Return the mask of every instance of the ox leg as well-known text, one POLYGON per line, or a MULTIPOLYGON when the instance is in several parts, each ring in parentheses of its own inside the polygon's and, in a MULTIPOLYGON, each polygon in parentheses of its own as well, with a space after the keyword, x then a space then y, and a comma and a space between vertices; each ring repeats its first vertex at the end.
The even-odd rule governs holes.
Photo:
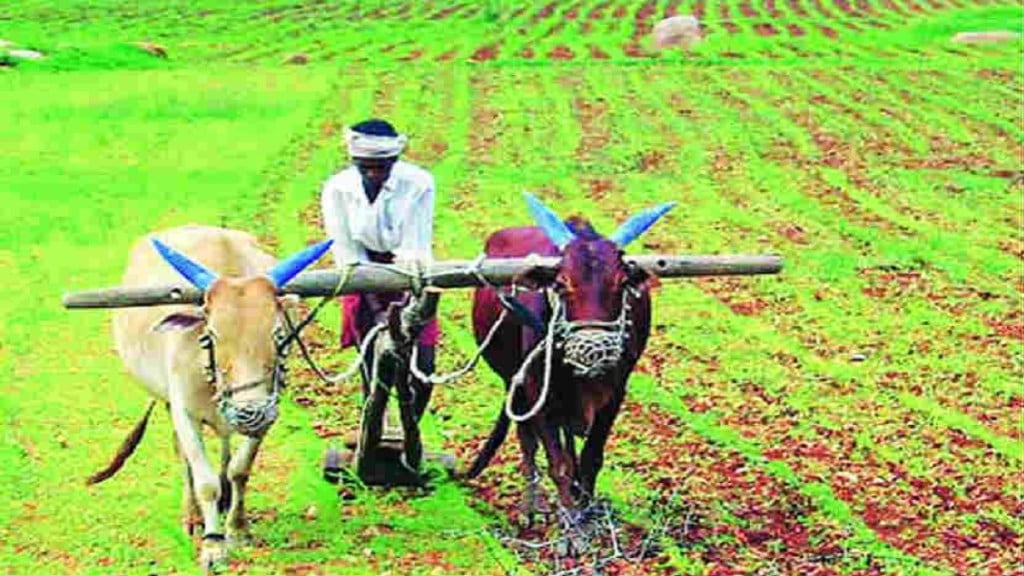
POLYGON ((231 503, 227 516, 227 537, 229 544, 240 544, 245 542, 248 536, 248 522, 245 515, 244 502, 246 486, 249 479, 252 466, 262 441, 262 437, 256 438, 246 436, 241 445, 231 458, 227 470, 231 488, 231 503))
POLYGON ((623 393, 616 393, 611 402, 598 412, 584 445, 580 460, 580 477, 584 502, 594 498, 596 479, 603 464, 605 446, 612 426, 619 411, 623 397, 623 393))
POLYGON ((200 563, 204 570, 212 569, 216 565, 223 564, 227 558, 227 551, 224 540, 217 506, 221 491, 219 477, 214 471, 206 457, 202 440, 200 424, 192 419, 187 412, 180 390, 180 383, 174 383, 169 387, 171 391, 170 397, 171 415, 180 446, 191 471, 193 488, 203 517, 204 529, 200 563))
POLYGON ((574 500, 572 496, 572 486, 575 475, 571 459, 566 452, 560 437, 560 427, 548 425, 544 422, 542 417, 538 416, 536 426, 541 431, 541 435, 548 458, 549 468, 549 475, 556 485, 560 502, 568 510, 574 510, 574 500))
POLYGON ((561 432, 564 443, 564 448, 573 470, 572 486, 571 490, 575 502, 579 503, 579 496, 582 491, 579 476, 580 467, 578 458, 576 442, 572 429, 568 426, 562 426, 561 432))
POLYGON ((536 464, 536 454, 538 447, 538 442, 535 430, 527 423, 517 424, 516 429, 521 451, 520 470, 526 483, 525 495, 521 504, 521 510, 525 517, 527 527, 532 526, 535 513, 540 512, 544 514, 550 512, 543 494, 539 491, 541 477, 536 464))
POLYGON ((176 432, 172 431, 173 436, 172 440, 175 452, 181 461, 183 475, 182 498, 182 519, 181 519, 183 531, 190 537, 194 534, 196 527, 201 526, 201 515, 195 497, 193 487, 193 478, 189 464, 180 446, 176 432))
POLYGON ((542 436, 549 462, 549 475, 555 483, 558 490, 559 502, 559 521, 567 538, 564 548, 558 547, 559 553, 575 556, 586 548, 585 539, 578 529, 583 519, 581 513, 576 507, 572 492, 576 476, 572 458, 570 457, 561 437, 561 426, 557 425, 538 424, 538 428, 543 431, 542 436))
POLYGON ((228 477, 228 470, 231 457, 230 434, 221 437, 221 454, 219 479, 221 488, 221 492, 218 501, 218 511, 222 513, 226 512, 230 507, 232 500, 232 488, 231 483, 228 477))

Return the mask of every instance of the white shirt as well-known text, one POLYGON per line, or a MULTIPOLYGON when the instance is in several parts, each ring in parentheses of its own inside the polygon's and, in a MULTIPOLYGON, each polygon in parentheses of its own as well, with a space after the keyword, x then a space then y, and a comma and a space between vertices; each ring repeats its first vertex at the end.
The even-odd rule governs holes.
POLYGON ((368 261, 366 249, 378 252, 394 252, 396 260, 431 260, 435 184, 431 174, 418 166, 399 160, 393 165, 391 173, 372 205, 367 199, 359 170, 352 166, 330 178, 324 185, 321 195, 322 218, 326 232, 333 241, 332 252, 336 266, 368 261))

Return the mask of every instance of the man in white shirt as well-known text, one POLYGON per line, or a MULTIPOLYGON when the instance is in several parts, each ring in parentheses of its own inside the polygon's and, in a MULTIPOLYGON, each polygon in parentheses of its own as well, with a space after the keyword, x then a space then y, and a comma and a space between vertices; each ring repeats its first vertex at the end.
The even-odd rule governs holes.
MULTIPOLYGON (((353 165, 330 178, 324 185, 321 196, 322 216, 327 235, 334 240, 332 251, 337 267, 360 262, 397 263, 413 261, 428 262, 432 259, 432 238, 435 188, 433 176, 423 168, 399 159, 408 139, 385 120, 371 119, 352 126, 346 132, 345 138, 353 165)), ((342 307, 342 348, 359 345, 369 330, 384 318, 389 303, 407 298, 404 293, 368 293, 345 295, 340 300, 342 307)), ((434 350, 439 338, 439 328, 435 317, 422 331, 418 344, 419 369, 430 375, 434 368, 434 350)), ((432 388, 431 384, 413 379, 415 413, 421 417, 429 400, 432 388)), ((364 370, 364 399, 368 393, 368 377, 364 370)))

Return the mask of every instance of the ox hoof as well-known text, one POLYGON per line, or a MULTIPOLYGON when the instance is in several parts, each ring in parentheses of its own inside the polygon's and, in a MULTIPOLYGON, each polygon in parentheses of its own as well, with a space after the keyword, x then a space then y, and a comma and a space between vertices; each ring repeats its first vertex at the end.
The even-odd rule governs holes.
POLYGON ((205 536, 203 540, 200 556, 200 566, 204 574, 216 574, 224 572, 228 567, 228 550, 227 543, 223 536, 213 537, 209 536, 205 536))
POLYGON ((526 522, 526 527, 529 528, 533 526, 534 518, 538 514, 546 518, 552 513, 552 509, 547 499, 545 492, 538 485, 528 485, 519 505, 520 511, 523 515, 526 522))

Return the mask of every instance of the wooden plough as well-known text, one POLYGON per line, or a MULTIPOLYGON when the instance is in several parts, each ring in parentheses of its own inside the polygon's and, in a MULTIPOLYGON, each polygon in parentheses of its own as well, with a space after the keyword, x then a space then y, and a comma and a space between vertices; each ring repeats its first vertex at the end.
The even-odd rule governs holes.
MULTIPOLYGON (((497 286, 509 285, 516 276, 533 267, 557 268, 559 259, 552 256, 470 261, 438 261, 422 270, 405 270, 392 266, 356 265, 346 272, 327 270, 305 272, 296 277, 281 292, 302 297, 329 297, 347 293, 415 291, 418 295, 404 308, 391 308, 387 324, 373 342, 376 368, 371 375, 370 395, 363 407, 358 439, 349 445, 350 453, 329 451, 324 464, 325 475, 336 473, 348 465, 364 483, 377 485, 420 484, 422 479, 419 473, 424 455, 418 424, 410 401, 411 352, 422 328, 435 315, 440 292, 445 289, 481 286, 484 281, 497 286), (387 427, 386 411, 392 388, 399 398, 399 427, 387 427)), ((773 255, 696 256, 692 255, 640 255, 624 257, 660 278, 704 276, 774 274, 782 269, 781 257, 773 255)), ((201 304, 202 292, 188 284, 131 288, 118 287, 64 294, 63 304, 68 309, 201 304)), ((427 455, 425 459, 437 461, 450 470, 454 459, 443 455, 427 455)))

